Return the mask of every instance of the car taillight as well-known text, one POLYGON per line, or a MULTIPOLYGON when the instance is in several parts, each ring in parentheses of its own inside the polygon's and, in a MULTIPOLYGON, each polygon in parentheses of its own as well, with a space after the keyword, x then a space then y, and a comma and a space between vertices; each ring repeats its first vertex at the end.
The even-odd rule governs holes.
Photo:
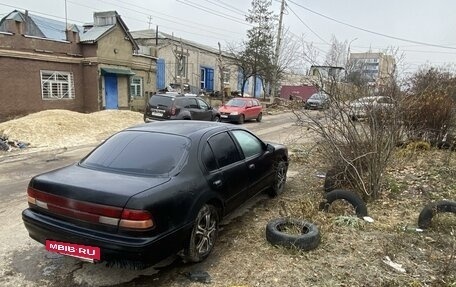
POLYGON ((121 218, 119 225, 119 227, 125 228, 142 229, 149 229, 153 227, 154 225, 151 214, 149 212, 142 210, 138 210, 124 209, 122 213, 121 218))
POLYGON ((154 227, 154 223, 151 214, 148 212, 143 210, 125 209, 124 208, 86 202, 67 198, 39 191, 31 187, 27 189, 29 206, 36 206, 47 210, 53 213, 85 221, 117 226, 132 229, 138 229, 142 230, 154 227))

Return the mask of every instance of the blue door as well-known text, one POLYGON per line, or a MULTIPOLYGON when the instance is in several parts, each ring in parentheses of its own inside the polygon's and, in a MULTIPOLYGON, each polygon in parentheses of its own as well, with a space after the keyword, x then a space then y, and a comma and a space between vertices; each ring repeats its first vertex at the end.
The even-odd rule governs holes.
POLYGON ((104 75, 105 83, 105 93, 106 109, 118 109, 118 93, 117 80, 117 76, 114 74, 106 74, 104 75))
POLYGON ((206 90, 209 91, 213 91, 214 89, 214 69, 208 68, 206 68, 206 90))
POLYGON ((165 60, 163 59, 157 59, 157 70, 156 74, 157 78, 157 88, 158 90, 163 89, 166 87, 165 78, 165 60))

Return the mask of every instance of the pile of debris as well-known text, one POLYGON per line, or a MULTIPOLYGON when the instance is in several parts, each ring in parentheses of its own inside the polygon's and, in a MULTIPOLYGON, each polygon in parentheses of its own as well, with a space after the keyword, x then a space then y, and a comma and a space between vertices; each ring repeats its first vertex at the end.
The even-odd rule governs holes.
POLYGON ((8 137, 4 136, 0 136, 0 151, 6 151, 8 152, 14 149, 23 149, 27 148, 29 144, 24 142, 13 140, 8 140, 8 137))

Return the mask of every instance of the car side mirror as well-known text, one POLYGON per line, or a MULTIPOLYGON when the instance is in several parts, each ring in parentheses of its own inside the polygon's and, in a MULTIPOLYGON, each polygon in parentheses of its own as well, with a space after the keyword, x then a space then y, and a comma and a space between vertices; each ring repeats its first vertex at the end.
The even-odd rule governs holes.
POLYGON ((267 144, 266 147, 266 151, 271 152, 271 153, 275 151, 274 145, 273 147, 271 144, 267 144))

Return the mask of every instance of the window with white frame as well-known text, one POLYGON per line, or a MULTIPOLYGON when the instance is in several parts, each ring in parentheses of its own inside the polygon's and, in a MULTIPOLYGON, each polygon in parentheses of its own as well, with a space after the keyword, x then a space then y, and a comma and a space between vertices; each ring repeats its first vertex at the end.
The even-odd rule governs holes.
POLYGON ((69 72, 53 71, 49 71, 44 70, 40 71, 41 77, 41 81, 42 99, 74 99, 75 95, 74 91, 74 87, 73 74, 69 72))
POLYGON ((229 84, 230 82, 230 70, 224 70, 223 73, 223 78, 224 84, 229 84))
POLYGON ((130 96, 135 97, 142 97, 143 95, 142 88, 143 90, 143 78, 141 77, 133 77, 131 78, 130 87, 130 96))

